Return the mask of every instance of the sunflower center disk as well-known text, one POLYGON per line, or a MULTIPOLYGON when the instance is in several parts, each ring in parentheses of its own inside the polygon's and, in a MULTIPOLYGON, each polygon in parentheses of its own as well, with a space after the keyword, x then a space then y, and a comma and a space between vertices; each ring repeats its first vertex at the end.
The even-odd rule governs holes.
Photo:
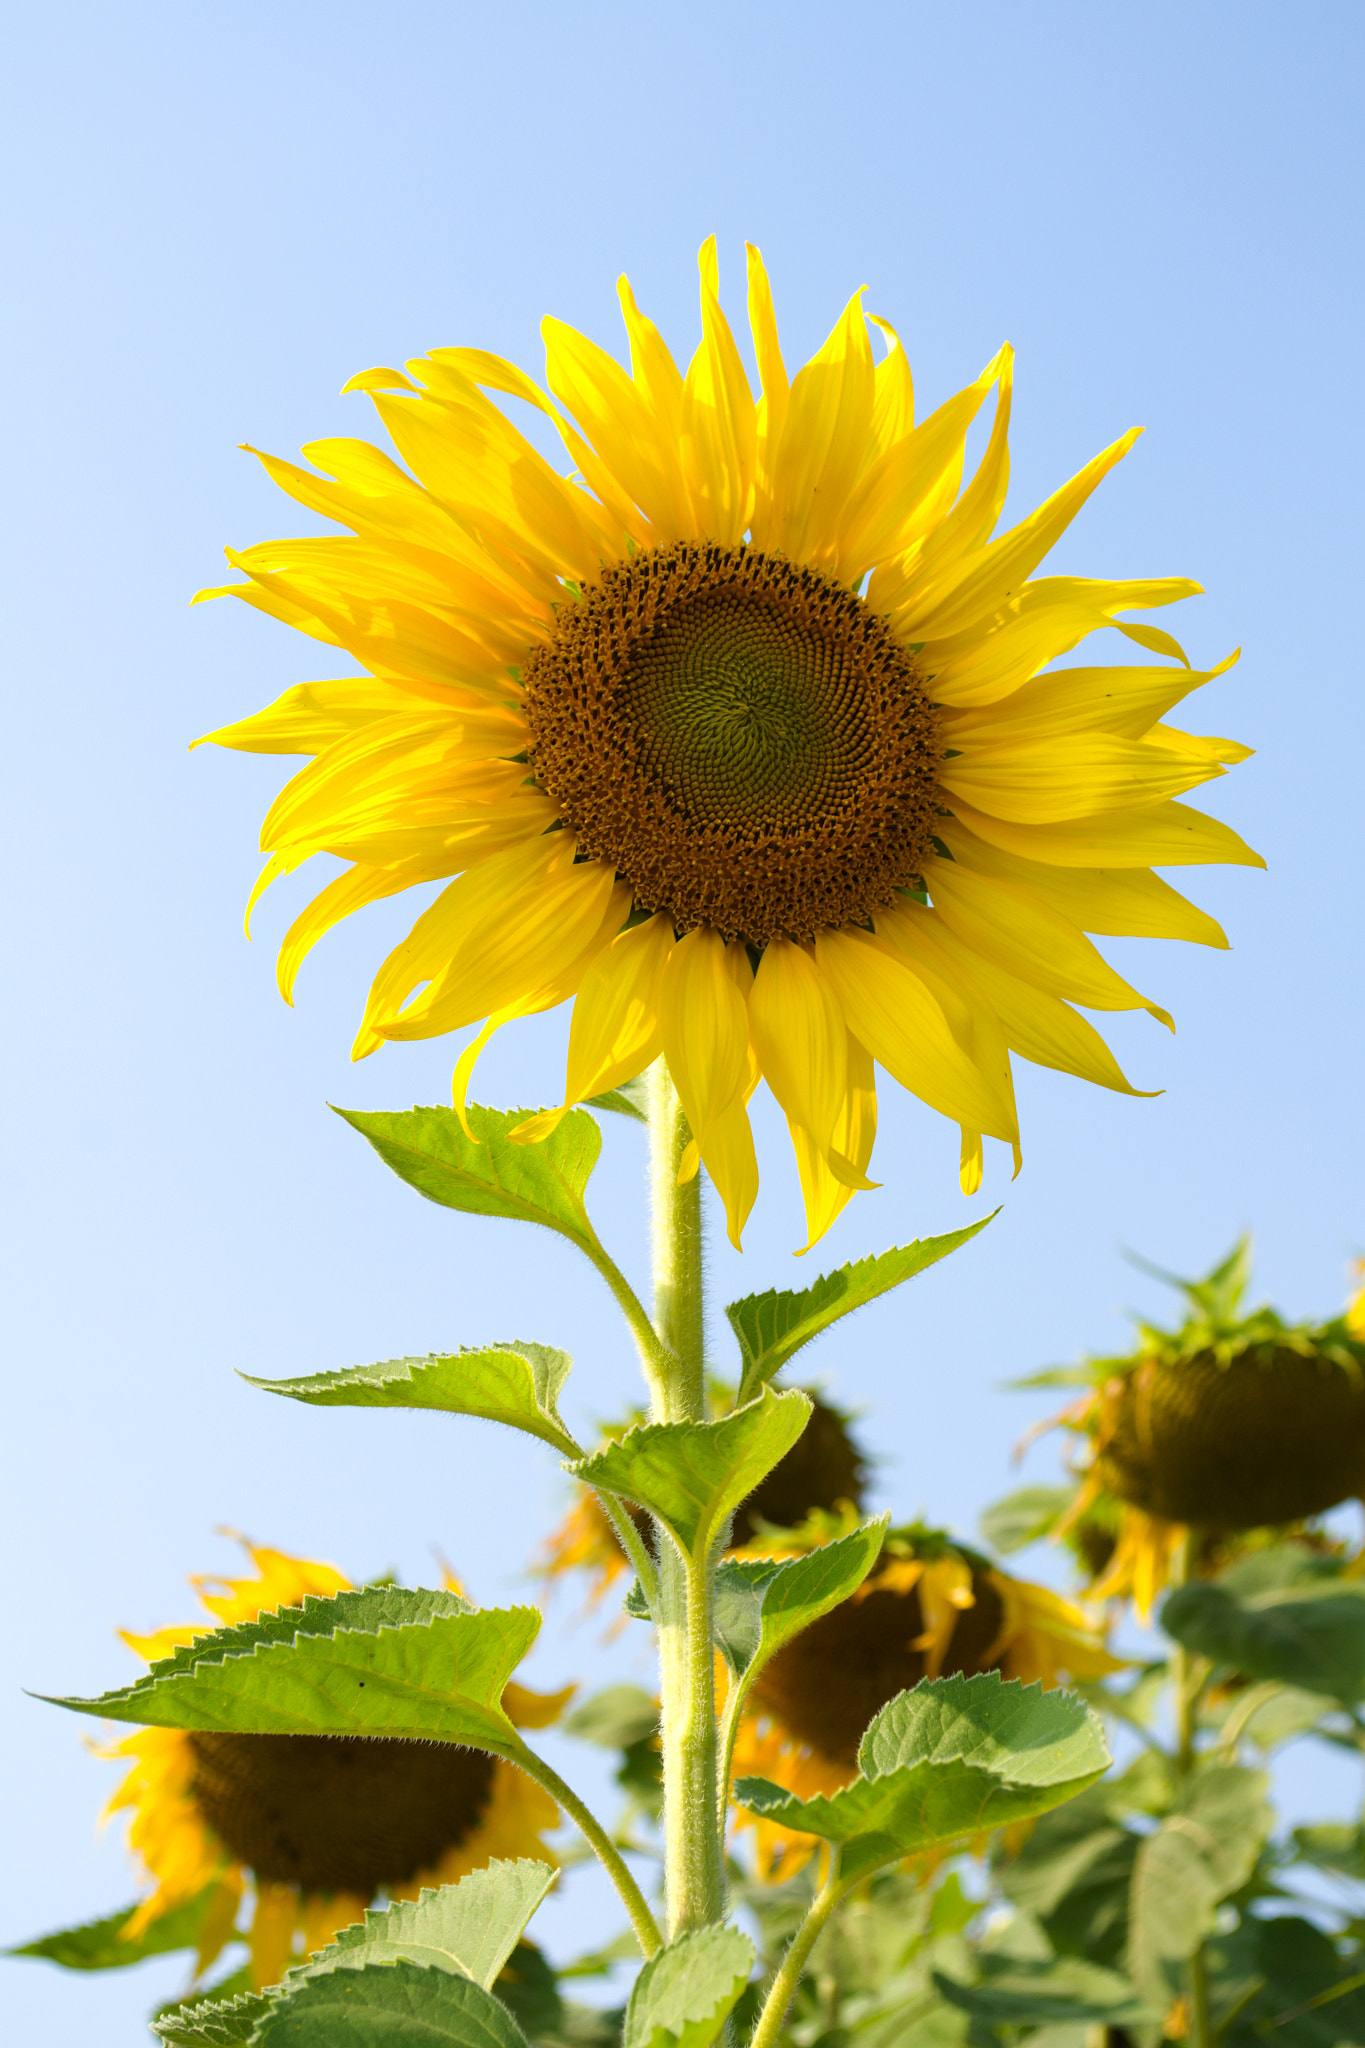
POLYGON ((703 923, 759 946, 775 935, 807 940, 821 928, 862 921, 921 875, 938 813, 939 724, 911 660, 878 616, 833 578, 750 548, 678 544, 612 565, 580 601, 562 608, 553 640, 530 658, 524 676, 533 770, 587 857, 609 860, 631 885, 640 909, 668 911, 681 931, 703 923))
POLYGON ((195 1759, 193 1793, 202 1814, 230 1852, 262 1881, 295 1884, 305 1891, 371 1896, 383 1886, 401 1884, 436 1865, 444 1852, 464 1841, 477 1825, 492 1790, 494 1763, 489 1756, 449 1745, 380 1738, 195 1733, 189 1736, 195 1759))

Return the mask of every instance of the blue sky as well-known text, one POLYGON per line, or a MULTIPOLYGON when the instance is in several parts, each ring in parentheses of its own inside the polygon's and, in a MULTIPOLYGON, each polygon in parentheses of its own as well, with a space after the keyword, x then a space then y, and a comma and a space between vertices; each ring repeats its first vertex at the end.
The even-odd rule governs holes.
MULTIPOLYGON (((1358 583, 1361 11, 1355 5, 867 6, 409 5, 57 5, 11 16, 5 133, 7 714, 6 1013, 9 1612, 3 1689, 4 1941, 122 1905, 132 1889, 116 1833, 97 1844, 92 1823, 114 1773, 81 1749, 88 1729, 20 1692, 97 1691, 133 1668, 110 1632, 186 1616, 185 1574, 231 1567, 221 1523, 365 1574, 428 1575, 437 1544, 488 1601, 526 1596, 524 1562, 560 1505, 562 1478, 533 1445, 452 1423, 292 1409, 240 1382, 520 1333, 576 1354, 570 1411, 585 1422, 634 1398, 630 1353, 597 1280, 551 1239, 444 1215, 403 1190, 325 1106, 392 1107, 447 1098, 450 1046, 396 1046, 352 1070, 347 1051, 370 972, 400 923, 382 908, 335 934, 307 964, 292 1014, 275 995, 271 954, 305 887, 281 887, 246 946, 239 922, 279 764, 185 746, 320 669, 310 645, 237 606, 186 607, 222 570, 221 550, 300 528, 239 442, 292 456, 305 439, 372 432, 367 401, 337 396, 350 373, 449 343, 479 344, 539 370, 538 319, 550 311, 619 349, 615 278, 623 269, 680 356, 696 341, 696 248, 719 235, 723 295, 741 313, 743 239, 765 250, 789 363, 812 352, 856 286, 905 336, 925 405, 962 386, 1007 338, 1016 346, 1013 518, 1133 423, 1148 430, 1048 560, 1062 573, 1196 576, 1208 591, 1175 622, 1198 667, 1245 649, 1191 721, 1259 750, 1204 799, 1265 854, 1270 869, 1197 872, 1191 892, 1227 926, 1232 953, 1113 941, 1109 957, 1177 1016, 1175 1040, 1139 1012, 1109 1034, 1146 1103, 1023 1067, 1024 1173, 1012 1186, 996 1157, 979 1201, 961 1201, 952 1129, 886 1087, 876 1195, 859 1198, 818 1255, 824 1266, 1005 1207, 975 1245, 810 1354, 839 1400, 863 1410, 884 1504, 970 1529, 1042 1401, 995 1391, 1010 1375, 1122 1342, 1126 1307, 1157 1310, 1161 1289, 1120 1262, 1122 1246, 1191 1273, 1254 1229, 1260 1292, 1294 1315, 1333 1311, 1365 1239, 1361 1184, 1360 660, 1351 593, 1358 583)), ((137 2043, 146 2006, 176 1990, 175 1964, 93 1981, 0 1964, 0 2008, 16 2041, 137 2043)), ((713 1300, 808 1276, 785 1146, 760 1114, 765 1190, 741 1260, 718 1240, 713 1300)), ((556 1100, 564 1027, 557 1017, 503 1036, 479 1070, 485 1100, 556 1100)), ((608 1131, 593 1212, 634 1273, 645 1264, 639 1136, 608 1131)), ((531 1670, 545 1684, 589 1670, 593 1638, 552 1620, 531 1670)), ((552 1907, 552 1948, 600 1933, 609 1910, 589 1883, 552 1907)), ((1355 1789, 1305 1763, 1291 1774, 1294 1801, 1316 1815, 1355 1789)), ((567 1769, 589 1785, 591 1756, 563 1748, 567 1769)))

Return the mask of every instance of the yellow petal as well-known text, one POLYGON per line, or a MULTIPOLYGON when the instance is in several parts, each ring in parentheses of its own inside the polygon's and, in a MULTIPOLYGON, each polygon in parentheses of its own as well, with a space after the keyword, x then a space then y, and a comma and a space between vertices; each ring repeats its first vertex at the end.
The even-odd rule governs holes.
POLYGON ((755 407, 741 359, 717 296, 714 236, 703 247, 699 257, 703 339, 691 363, 684 385, 682 432, 683 462, 695 514, 702 536, 728 548, 740 542, 752 514, 756 447, 755 407))
POLYGON ((1168 1013, 1141 995, 1110 967, 1078 926, 1019 883, 975 875, 955 862, 936 861, 927 879, 935 910, 972 951, 1034 986, 1089 1008, 1118 1010, 1141 1007, 1173 1029, 1168 1013))
POLYGON ((607 1092, 644 1071, 660 1053, 660 982, 674 944, 672 920, 662 913, 618 935, 598 957, 578 988, 569 1036, 565 1105, 607 1092))
POLYGON ((788 1127, 798 1168, 806 1216, 807 1242, 796 1255, 802 1255, 820 1241, 857 1191, 874 1189, 878 1185, 866 1178, 877 1128, 874 1060, 850 1033, 846 1035, 846 1093, 834 1126, 832 1145, 822 1154, 806 1128, 788 1118, 788 1127))
MULTIPOLYGON (((1154 629, 1130 627, 1112 616, 1116 611, 1163 605, 1199 594, 1200 586, 1186 579, 1154 579, 1143 582, 1056 577, 1035 579, 1005 601, 989 621, 976 621, 964 631, 920 642, 919 662, 933 684, 933 697, 947 705, 964 709, 993 703, 1010 695, 1050 661, 1072 649, 1093 631, 1112 626, 1131 637, 1141 632, 1146 645, 1154 629)), ((1169 635, 1159 636, 1180 660, 1184 655, 1169 635)))
POLYGON ((354 911, 399 892, 426 878, 423 862, 386 868, 354 867, 328 884, 309 904, 288 929, 277 957, 277 982, 283 999, 292 1006, 294 983, 301 964, 314 945, 332 927, 354 911))
MULTIPOLYGON (((1104 732, 1133 741, 1154 738, 1166 730, 1156 722, 1187 694, 1225 672, 1237 658, 1236 653, 1211 671, 1199 672, 1188 668, 1110 667, 1052 670, 1031 680, 1005 698, 990 705, 961 712, 950 711, 945 722, 950 745, 964 745, 963 735, 970 735, 973 746, 1055 739, 1089 731, 1104 732)), ((1208 744, 1177 733, 1172 736, 1176 748, 1204 747, 1208 744)))
POLYGON ((1002 369, 1003 354, 999 352, 974 383, 950 398, 912 432, 891 444, 869 465, 849 497, 843 516, 839 560, 846 570, 877 564, 868 599, 880 611, 891 611, 906 602, 918 585, 913 564, 901 560, 943 521, 958 494, 963 472, 967 431, 1002 369))
POLYGON ((961 1191, 968 1198, 979 1191, 983 1179, 984 1163, 982 1136, 979 1132, 969 1131, 963 1127, 961 1131, 959 1179, 961 1191))
POLYGON ((681 439, 684 391, 683 377, 654 323, 640 313, 628 280, 623 275, 618 281, 618 291, 631 349, 632 381, 645 397, 668 442, 676 448, 681 439))
POLYGON ((792 384, 783 434, 774 463, 772 520, 760 544, 780 549, 798 561, 823 561, 834 545, 849 494, 868 455, 876 372, 859 292, 853 296, 821 350, 800 371, 792 384))
POLYGON ((1146 868, 1064 868, 1005 853, 971 833, 956 817, 940 821, 940 837, 959 864, 978 874, 1020 882, 1086 932, 1117 936, 1136 936, 1180 940, 1226 949, 1229 942, 1218 923, 1146 868))
POLYGON ((1173 801, 1052 824, 1022 824, 981 813, 961 801, 954 801, 954 813, 979 838, 996 847, 1042 863, 1064 867, 1136 868, 1223 863, 1263 867, 1267 864, 1232 829, 1220 821, 1173 801))
POLYGON ((659 993, 659 1026, 664 1055, 695 1138, 704 1154, 710 1126, 735 1102, 746 1079, 749 1053, 748 1015, 744 997, 727 962, 725 941, 711 927, 697 927, 677 943, 664 966, 659 993))
POLYGON ((258 1882, 255 1910, 248 1938, 251 1960, 252 1987, 259 1991, 278 1982, 295 1959, 293 1938, 300 1919, 300 1897, 296 1888, 287 1884, 258 1882))
POLYGON ((656 545, 676 540, 688 529, 688 502, 675 442, 661 427, 648 400, 611 356, 567 324, 548 318, 541 322, 547 355, 547 380, 551 389, 577 419, 605 465, 650 522, 649 542, 656 545))
POLYGON ((1076 734, 1051 741, 980 745, 971 734, 960 756, 942 761, 938 779, 953 797, 978 810, 1021 824, 1053 824, 1122 809, 1144 809, 1223 774, 1221 767, 1207 759, 1102 733, 1076 734))
POLYGON ((288 690, 267 707, 252 716, 203 735, 194 745, 210 743, 237 750, 265 753, 316 755, 370 721, 391 716, 404 705, 404 697, 397 683, 365 676, 307 683, 288 690))
POLYGON ((867 1050, 904 1087, 953 1121, 1015 1144, 1018 1126, 1011 1105, 1001 1101, 985 1076, 954 1038, 943 1009, 918 973, 876 940, 854 929, 817 935, 816 964, 830 978, 852 1033, 867 1050))
POLYGON ((742 1098, 734 1100, 712 1120, 699 1144, 699 1152, 725 1208, 728 1238, 737 1250, 742 1250, 742 1231, 756 1199, 759 1187, 759 1173, 747 1110, 742 1098))
POLYGON ((908 357, 897 330, 881 316, 868 315, 869 324, 877 328, 888 343, 888 352, 876 369, 871 437, 877 449, 883 451, 913 431, 915 422, 913 379, 908 357))
POLYGON ((753 1044, 765 1079, 789 1119, 805 1126, 821 1153, 827 1151, 847 1089, 846 1050, 847 1029, 836 999, 806 949, 781 937, 771 940, 763 953, 749 1001, 749 1019, 753 1044))

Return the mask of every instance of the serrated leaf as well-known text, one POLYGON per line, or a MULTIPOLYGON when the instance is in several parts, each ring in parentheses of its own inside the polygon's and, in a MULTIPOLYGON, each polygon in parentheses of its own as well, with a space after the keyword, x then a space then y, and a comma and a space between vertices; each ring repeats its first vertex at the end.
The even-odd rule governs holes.
POLYGON ((1048 1533, 1075 1497, 1075 1487, 1035 1485, 1019 1489, 989 1505, 979 1516, 978 1525, 982 1538, 991 1549, 1002 1556, 1021 1550, 1048 1533))
POLYGON ((716 1589, 716 1642, 734 1678, 757 1671, 795 1635, 848 1598, 865 1579, 881 1553, 889 1517, 885 1515, 806 1554, 784 1560, 725 1558, 718 1567, 716 1589))
POLYGON ((530 1859, 496 1861, 450 1885, 423 1889, 416 1901, 395 1901, 386 1909, 368 1909, 362 1922, 341 1931, 331 1943, 284 1978, 284 1989, 303 1979, 339 1969, 357 1969, 401 1959, 462 1974, 489 1990, 555 1879, 553 1867, 530 1859))
POLYGON ((122 1932, 139 1908, 137 1903, 100 1919, 49 1934, 24 1945, 3 1952, 12 1956, 45 1959, 65 1968, 77 1970, 103 1970, 128 1966, 151 1956, 197 1945, 206 1908, 220 1887, 216 1878, 203 1890, 149 1922, 139 1934, 129 1941, 122 1932))
POLYGON ((461 1975, 400 1961, 376 1967, 337 1970, 306 1979, 270 1998, 250 2038, 253 2048, 365 2048, 527 2048, 525 2037, 501 2002, 481 1985, 461 1975))
POLYGON ((531 1608, 476 1610, 454 1593, 388 1588, 342 1592, 205 1635, 156 1663, 135 1683, 93 1699, 63 1698, 51 1702, 90 1714, 148 1725, 250 1733, 337 1734, 434 1738, 507 1754, 520 1742, 500 1703, 506 1683, 538 1632, 541 1617, 531 1608))
POLYGON ((571 1111, 546 1139, 531 1145, 512 1144, 509 1133, 534 1113, 525 1109, 502 1111, 470 1104, 466 1112, 475 1142, 470 1142, 454 1109, 416 1107, 408 1112, 363 1112, 338 1109, 337 1113, 368 1140, 390 1168, 428 1200, 461 1212, 533 1222, 560 1233, 585 1250, 597 1251, 597 1240, 584 1205, 584 1191, 600 1152, 601 1132, 594 1118, 582 1111, 571 1111))
POLYGON ((264 1994, 246 1993, 227 1999, 194 1999, 177 2008, 159 2014, 148 2022, 154 2035, 174 2048, 234 2048, 254 2040, 256 2023, 269 2011, 270 2001, 264 1994))
POLYGON ((1180 1805, 1138 1848, 1131 1891, 1128 1972, 1142 1994, 1159 2005, 1169 1997, 1168 1965, 1191 1957, 1213 1929, 1219 1903, 1248 1879, 1273 1821, 1264 1775, 1238 1765, 1204 1765, 1190 1781, 1180 1805))
POLYGON ((755 1956, 753 1943, 736 1929, 712 1925, 681 1935, 647 1962, 639 1974, 626 2009, 621 2048, 708 2048, 721 2032, 750 1975, 755 1956))
POLYGON ((770 1290, 729 1304, 725 1312, 740 1344, 743 1360, 739 1400, 750 1400, 759 1386, 773 1377, 803 1345, 838 1320, 927 1269, 969 1241, 993 1218, 989 1216, 956 1231, 852 1262, 818 1279, 803 1291, 770 1290))
POLYGON ((1162 1628, 1189 1649, 1259 1680, 1274 1680, 1351 1704, 1365 1700, 1365 1590, 1357 1582, 1335 1583, 1305 1592, 1267 1591, 1243 1599, 1221 1582, 1193 1581, 1169 1594, 1161 1613, 1162 1628))
POLYGON ((785 1828, 842 1844, 841 1872, 851 1878, 892 1860, 1046 1812, 1094 1783, 1110 1762, 1098 1718, 1074 1695, 985 1674, 925 1681, 891 1701, 873 1720, 859 1749, 860 1775, 836 1794, 803 1800, 759 1778, 742 1779, 733 1789, 736 1804, 785 1828))
POLYGON ((239 1375, 255 1387, 318 1406, 407 1407, 467 1415, 502 1423, 538 1437, 560 1451, 572 1454, 578 1449, 558 1413, 557 1403, 572 1362, 561 1350, 523 1341, 504 1345, 392 1360, 294 1379, 276 1380, 239 1375))
POLYGON ((1032 1960, 986 1954, 980 1957, 981 1978, 977 1984, 965 1984, 935 1970, 932 1977, 937 1990, 953 2004, 994 2026, 1094 2026, 1131 2027, 1150 2023, 1161 2015, 1140 2000, 1131 1984, 1117 1972, 1074 1957, 1032 1960))
POLYGON ((722 1536, 734 1511, 800 1437, 813 1407, 810 1398, 796 1389, 778 1395, 765 1386, 760 1397, 714 1421, 639 1425, 599 1452, 566 1468, 585 1484, 618 1495, 647 1509, 666 1527, 686 1556, 704 1557, 722 1536))

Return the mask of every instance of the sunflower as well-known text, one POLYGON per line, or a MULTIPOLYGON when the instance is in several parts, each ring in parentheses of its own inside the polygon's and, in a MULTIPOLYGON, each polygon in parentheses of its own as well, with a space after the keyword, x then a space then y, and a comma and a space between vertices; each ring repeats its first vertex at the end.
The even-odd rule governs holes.
MULTIPOLYGON (((730 1538, 735 1547, 746 1545, 766 1525, 788 1528, 803 1521, 812 1511, 862 1508, 867 1461, 851 1432, 851 1418, 807 1389, 812 1401, 812 1413, 800 1438, 736 1511, 730 1538)), ((628 1560, 595 1491, 578 1484, 569 1512, 548 1538, 533 1569, 549 1585, 572 1572, 582 1572, 588 1580, 588 1610, 594 1609, 627 1567, 628 1560)), ((645 1510, 627 1507, 642 1534, 652 1541, 652 1524, 645 1510)), ((732 1390, 720 1389, 721 1413, 730 1404, 732 1390)), ((625 1425, 606 1429, 609 1438, 622 1433, 625 1425)))
POLYGON ((1249 1244, 1245 1239, 1201 1281, 1160 1274, 1184 1295, 1189 1314, 1173 1332, 1139 1322, 1139 1345, 1130 1356, 1088 1359, 1078 1374, 1089 1390, 1055 1420, 1084 1440, 1081 1486, 1056 1528, 1091 1563, 1093 1597, 1130 1597, 1144 1617, 1168 1580, 1188 1532, 1196 1532, 1188 1563, 1197 1571, 1216 1570, 1271 1529, 1316 1542, 1306 1523, 1343 1501, 1365 1495, 1365 1335, 1357 1299, 1343 1314, 1325 1323, 1287 1325, 1271 1307, 1241 1312, 1250 1269, 1249 1244))
MULTIPOLYGON (((997 1669, 1003 1676, 1053 1687, 1063 1678, 1096 1678, 1120 1668, 1078 1609, 1044 1587, 1011 1576, 943 1532, 917 1524, 890 1531, 877 1566, 851 1597, 799 1634, 770 1661, 757 1681, 736 1745, 733 1776, 763 1776, 804 1797, 835 1791, 856 1775, 858 1745, 871 1719, 892 1697, 927 1678, 997 1669)), ((756 1866, 760 1876, 786 1878, 805 1863, 815 1842, 741 1812, 736 1828, 753 1831, 756 1866)), ((842 1532, 853 1519, 816 1514, 798 1529, 762 1537, 746 1547, 748 1556, 794 1555, 842 1532)))
MULTIPOLYGON (((131 1813, 128 1842, 154 1887, 122 1931, 130 1941, 183 1902, 207 1893, 195 1967, 201 1975, 237 1932, 238 1912, 249 1884, 254 1896, 246 1938, 256 1987, 276 1982, 297 1958, 326 1945, 338 1929, 358 1920, 377 1894, 414 1899, 423 1886, 450 1883, 497 1857, 555 1859, 540 1837, 560 1821, 554 1802, 508 1763, 468 1749, 399 1739, 203 1733, 153 1727, 114 1744, 102 1753, 132 1764, 105 1811, 131 1813)), ((327 1565, 247 1545, 256 1576, 235 1580, 191 1579, 213 1620, 122 1639, 151 1663, 218 1627, 348 1589, 349 1581, 327 1565)), ((519 1725, 540 1726, 555 1718, 569 1695, 542 1696, 512 1684, 503 1704, 519 1725)))
POLYGON ((285 999, 312 944, 347 914, 425 883, 445 884, 375 975, 353 1051, 480 1027, 454 1070, 461 1111, 477 1054, 502 1023, 573 1000, 563 1105, 521 1127, 531 1143, 571 1106, 666 1060, 694 1135, 684 1174, 706 1163, 737 1245, 759 1183, 746 1103, 762 1077, 787 1116, 813 1244, 867 1180, 876 1123, 875 1065, 961 1127, 961 1186, 980 1185, 983 1134, 1019 1149, 1010 1053, 1134 1094, 1103 1039, 1074 1009, 1163 1011, 1106 964, 1086 933, 1172 937, 1223 947, 1221 928, 1154 874, 1155 866, 1261 862, 1231 830, 1175 801, 1249 751, 1163 722, 1184 695, 1230 665, 1196 672, 1169 633, 1118 618, 1197 593, 1188 579, 1101 580, 1032 574, 1136 433, 1124 434, 1018 525, 995 535, 1006 495, 1012 354, 1003 347, 976 380, 918 423, 904 346, 854 295, 819 354, 789 379, 760 253, 749 248, 749 315, 762 394, 756 402, 719 300, 714 239, 700 251, 702 340, 684 374, 621 280, 631 370, 559 320, 544 322, 549 393, 500 357, 463 347, 358 376, 406 468, 360 439, 311 443, 308 469, 262 454, 267 472, 293 499, 350 532, 228 550, 235 595, 360 663, 361 674, 297 685, 260 713, 207 736, 232 749, 312 755, 265 817, 260 890, 320 852, 347 863, 289 927, 278 961, 285 999), (1111 627, 1163 662, 1042 671, 1097 629, 1111 627), (560 437, 574 473, 559 475, 488 395, 529 403, 560 437), (980 465, 963 488, 965 436, 993 391, 994 421, 980 465))

